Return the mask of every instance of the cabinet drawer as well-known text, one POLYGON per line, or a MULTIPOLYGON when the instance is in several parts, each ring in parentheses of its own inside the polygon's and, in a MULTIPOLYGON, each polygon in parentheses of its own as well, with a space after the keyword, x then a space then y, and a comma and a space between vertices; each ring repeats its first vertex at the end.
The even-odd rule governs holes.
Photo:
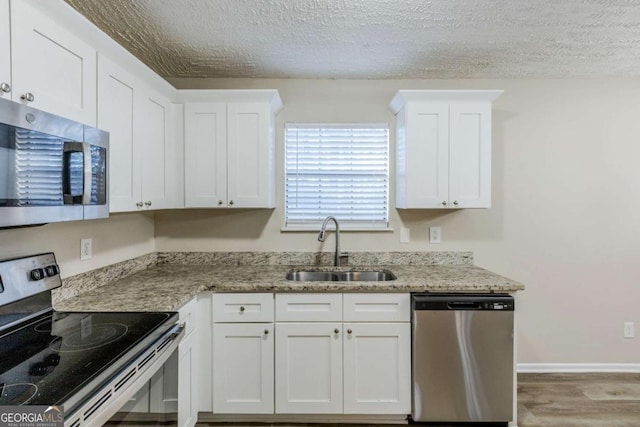
POLYGON ((274 307, 273 294, 269 293, 244 293, 242 294, 213 294, 212 301, 213 319, 214 323, 233 322, 273 322, 274 318, 274 307))
POLYGON ((308 294, 276 294, 276 321, 281 322, 291 322, 309 321, 313 322, 338 321, 342 321, 342 294, 324 293, 318 293, 308 294))
POLYGON ((344 317, 344 321, 359 322, 410 322, 410 293, 351 293, 343 295, 344 317))

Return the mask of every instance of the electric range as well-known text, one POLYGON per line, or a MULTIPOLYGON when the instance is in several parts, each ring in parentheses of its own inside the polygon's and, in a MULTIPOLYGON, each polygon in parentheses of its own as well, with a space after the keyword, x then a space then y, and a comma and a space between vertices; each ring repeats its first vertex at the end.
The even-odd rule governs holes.
POLYGON ((86 426, 103 422, 122 405, 113 406, 111 402, 119 402, 136 391, 133 385, 139 377, 145 380, 153 373, 145 371, 167 359, 176 345, 185 325, 177 325, 178 315, 173 312, 56 312, 51 307, 51 290, 61 285, 60 272, 53 253, 0 261, 0 405, 63 405, 65 414, 65 425, 86 426))

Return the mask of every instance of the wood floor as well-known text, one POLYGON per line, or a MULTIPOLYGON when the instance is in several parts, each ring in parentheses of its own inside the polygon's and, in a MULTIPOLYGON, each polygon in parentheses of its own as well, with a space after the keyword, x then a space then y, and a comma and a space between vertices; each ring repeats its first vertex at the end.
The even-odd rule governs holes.
MULTIPOLYGON (((595 373, 591 374, 518 374, 518 427, 640 427, 640 374, 628 373, 595 373)), ((198 426, 219 426, 223 423, 198 423, 198 426)), ((323 424, 332 427, 340 424, 323 424)), ((323 423, 312 425, 322 427, 323 423)), ((350 427, 363 426, 351 424, 350 427)), ((226 424, 236 426, 240 424, 226 424)))
POLYGON ((518 427, 640 427, 640 374, 620 373, 598 373, 594 374, 518 374, 518 427))

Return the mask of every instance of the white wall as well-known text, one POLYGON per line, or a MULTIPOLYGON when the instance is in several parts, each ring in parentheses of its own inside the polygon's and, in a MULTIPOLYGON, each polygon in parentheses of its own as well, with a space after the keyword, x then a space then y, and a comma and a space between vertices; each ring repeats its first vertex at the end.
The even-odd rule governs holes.
MULTIPOLYGON (((472 250, 478 265, 524 283, 528 287, 518 298, 519 328, 519 363, 637 363, 640 352, 640 337, 629 341, 622 338, 623 321, 634 321, 640 326, 640 183, 640 79, 590 80, 515 80, 357 81, 185 79, 171 81, 180 88, 277 88, 285 105, 277 119, 278 175, 277 209, 273 210, 197 210, 164 212, 156 215, 156 246, 159 251, 316 250, 321 248, 313 232, 282 233, 282 128, 285 121, 353 122, 358 121, 389 122, 393 130, 394 118, 387 106, 397 89, 505 89, 505 94, 494 103, 493 206, 490 210, 465 210, 449 212, 413 210, 403 211, 391 210, 391 225, 396 231, 384 233, 344 233, 342 244, 345 251, 386 250, 472 250), (428 226, 442 226, 443 244, 428 244, 428 226), (399 226, 410 227, 412 242, 399 244, 399 226)), ((334 238, 328 237, 325 250, 331 250, 334 238)))
POLYGON ((112 214, 109 219, 46 224, 40 227, 4 230, 0 230, 0 259, 20 256, 43 252, 53 251, 61 268, 61 277, 67 277, 149 253, 154 251, 154 217, 149 214, 112 214), (80 240, 84 238, 92 238, 93 254, 91 260, 80 261, 80 240))

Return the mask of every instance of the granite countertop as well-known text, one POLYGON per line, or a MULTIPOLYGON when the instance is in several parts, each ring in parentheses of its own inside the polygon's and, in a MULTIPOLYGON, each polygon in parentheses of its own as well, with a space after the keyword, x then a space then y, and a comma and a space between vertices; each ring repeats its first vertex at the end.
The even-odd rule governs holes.
POLYGON ((473 265, 395 265, 353 266, 341 268, 281 265, 249 265, 243 266, 211 265, 158 264, 123 278, 112 281, 108 285, 95 288, 54 304, 55 309, 61 311, 175 311, 199 293, 206 291, 224 292, 508 292, 523 290, 522 284, 473 265), (397 276, 396 280, 384 282, 299 282, 286 280, 285 275, 293 269, 302 270, 389 270, 397 276))

